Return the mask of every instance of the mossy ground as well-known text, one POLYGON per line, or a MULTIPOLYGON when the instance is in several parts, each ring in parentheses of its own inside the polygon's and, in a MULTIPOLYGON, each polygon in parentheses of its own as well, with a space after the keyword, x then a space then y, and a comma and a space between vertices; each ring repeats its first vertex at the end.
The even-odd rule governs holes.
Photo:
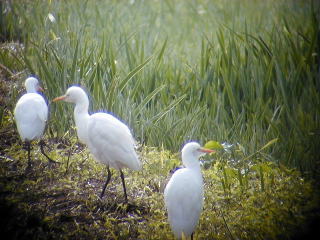
MULTIPOLYGON (((129 202, 125 204, 119 173, 113 169, 113 176, 103 199, 98 198, 106 177, 105 166, 94 161, 88 152, 86 147, 78 143, 76 138, 66 139, 46 139, 49 155, 60 163, 52 165, 42 156, 37 145, 33 145, 32 158, 32 171, 26 173, 27 155, 18 137, 8 110, 7 120, 3 125, 1 131, 0 190, 1 234, 6 234, 12 239, 174 239, 167 221, 163 198, 163 191, 171 170, 180 165, 180 157, 165 150, 143 146, 139 146, 139 154, 143 163, 143 171, 125 171, 129 202)), ((318 200, 317 195, 311 183, 303 179, 298 172, 273 164, 263 165, 264 170, 263 175, 253 169, 260 169, 257 164, 239 181, 234 167, 227 162, 218 153, 209 157, 203 168, 205 187, 205 206, 195 233, 195 239, 298 239, 308 233, 318 215, 317 206, 318 200)))

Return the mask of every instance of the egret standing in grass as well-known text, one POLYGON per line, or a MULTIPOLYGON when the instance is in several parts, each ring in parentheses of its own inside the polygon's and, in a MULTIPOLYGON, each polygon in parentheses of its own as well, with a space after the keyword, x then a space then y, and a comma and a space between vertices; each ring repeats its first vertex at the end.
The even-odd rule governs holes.
POLYGON ((213 152, 213 150, 202 148, 197 142, 190 142, 185 145, 182 150, 182 162, 185 167, 174 172, 164 191, 165 205, 168 213, 168 217, 171 228, 175 236, 180 239, 184 236, 193 238, 193 233, 198 222, 203 206, 203 181, 200 166, 199 157, 207 153, 213 152))
MULTIPOLYGON (((14 110, 14 117, 21 140, 25 143, 28 153, 28 165, 27 169, 31 169, 31 141, 36 139, 41 139, 45 129, 46 124, 48 117, 48 107, 44 99, 38 92, 42 90, 37 79, 33 77, 30 77, 25 80, 25 86, 27 93, 22 96, 18 101, 14 110)), ((44 145, 44 141, 40 140, 39 144, 41 152, 50 162, 56 162, 49 158, 46 154, 43 149, 44 145)))
POLYGON ((127 202, 127 194, 125 184, 124 175, 122 171, 123 168, 128 168, 133 170, 137 170, 141 169, 141 164, 137 154, 135 151, 135 142, 128 127, 119 120, 110 114, 104 113, 102 112, 89 115, 88 110, 89 102, 88 97, 84 90, 79 87, 73 86, 68 88, 66 94, 53 100, 55 102, 61 100, 68 102, 75 103, 74 116, 77 129, 78 138, 87 145, 90 151, 96 159, 102 163, 107 165, 108 176, 106 182, 103 187, 100 197, 102 198, 106 188, 111 178, 111 173, 109 167, 110 166, 120 171, 121 178, 126 202, 127 202))

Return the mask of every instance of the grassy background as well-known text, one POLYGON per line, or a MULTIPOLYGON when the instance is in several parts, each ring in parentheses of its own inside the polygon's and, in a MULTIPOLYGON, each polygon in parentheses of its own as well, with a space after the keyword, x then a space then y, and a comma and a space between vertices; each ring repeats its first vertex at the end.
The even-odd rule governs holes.
POLYGON ((0 225, 16 239, 27 239, 34 235, 36 239, 59 238, 94 239, 104 238, 113 239, 171 239, 172 235, 166 218, 162 193, 170 170, 181 163, 176 154, 184 143, 191 139, 206 143, 209 139, 234 144, 230 151, 221 151, 203 160, 203 170, 205 182, 205 207, 195 236, 200 239, 299 239, 299 232, 308 231, 309 221, 319 213, 317 191, 297 172, 282 166, 293 167, 316 179, 319 174, 320 110, 319 1, 272 0, 268 1, 249 0, 213 1, 200 0, 132 1, 72 0, 66 1, 34 0, 0 1, 0 64, 1 90, 0 121, 1 130, 0 207, 1 215, 9 215, 12 221, 3 221, 0 225), (24 175, 26 156, 19 144, 11 113, 18 97, 23 92, 22 83, 28 74, 36 74, 41 79, 49 100, 64 93, 68 86, 80 83, 90 95, 92 111, 109 110, 129 124, 141 145, 139 152, 144 165, 143 172, 125 172, 129 193, 129 206, 122 203, 121 183, 117 177, 109 184, 107 198, 101 201, 97 198, 105 177, 105 169, 90 158, 86 150, 77 145, 71 106, 67 104, 51 104, 48 134, 52 158, 61 162, 60 168, 49 168, 38 152, 34 152, 34 172, 29 176, 24 175))
MULTIPOLYGON (((315 1, 231 1, 227 3, 221 0, 212 1, 52 1, 12 1, 2 4, 2 8, 7 9, 0 19, 6 26, 2 31, 2 36, 23 41, 23 48, 14 52, 2 48, 0 59, 12 72, 23 71, 23 77, 30 73, 38 75, 47 89, 46 93, 49 99, 61 95, 71 84, 82 84, 91 96, 93 112, 102 109, 113 112, 131 126, 136 137, 141 143, 151 146, 161 146, 177 152, 185 142, 191 139, 205 141, 213 139, 223 142, 240 143, 249 155, 272 139, 279 138, 278 143, 268 150, 272 159, 315 175, 319 165, 318 157, 320 96, 319 91, 319 4, 315 1)), ((55 105, 51 108, 50 136, 61 136, 71 129, 73 122, 69 106, 55 105)))

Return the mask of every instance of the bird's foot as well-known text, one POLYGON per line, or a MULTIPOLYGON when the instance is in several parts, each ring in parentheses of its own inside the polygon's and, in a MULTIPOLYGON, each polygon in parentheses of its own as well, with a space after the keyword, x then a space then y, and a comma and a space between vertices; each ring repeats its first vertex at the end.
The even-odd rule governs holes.
POLYGON ((61 162, 59 162, 55 161, 48 157, 47 158, 50 166, 52 164, 53 165, 57 164, 61 164, 61 162))
POLYGON ((50 158, 45 152, 44 150, 44 146, 46 146, 45 142, 43 141, 45 140, 40 140, 39 144, 40 146, 41 153, 48 159, 49 163, 49 165, 56 164, 60 164, 60 162, 55 161, 50 158))

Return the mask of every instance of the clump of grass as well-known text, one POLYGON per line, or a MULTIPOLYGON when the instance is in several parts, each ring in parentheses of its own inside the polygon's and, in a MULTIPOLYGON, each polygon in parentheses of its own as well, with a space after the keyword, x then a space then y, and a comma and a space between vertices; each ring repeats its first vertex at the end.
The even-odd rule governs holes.
MULTIPOLYGON (((293 1, 243 2, 233 1, 226 7, 224 2, 163 1, 100 2, 74 1, 62 2, 38 0, 28 4, 12 1, 12 9, 28 33, 24 39, 24 50, 20 58, 28 72, 37 74, 46 86, 49 99, 61 95, 70 84, 82 84, 92 96, 92 110, 105 109, 114 113, 130 125, 139 141, 150 146, 161 146, 177 152, 183 142, 193 139, 213 139, 243 144, 251 154, 260 146, 271 139, 279 138, 279 143, 270 148, 269 152, 277 162, 295 167, 313 176, 318 174, 317 163, 319 135, 319 94, 317 94, 319 69, 319 36, 319 4, 315 1, 299 2, 293 1)), ((51 136, 62 136, 73 124, 68 106, 56 105, 51 108, 52 113, 49 126, 51 136)), ((7 16, 6 21, 12 21, 7 16)))
POLYGON ((22 31, 22 22, 18 22, 16 21, 18 16, 15 10, 15 6, 11 5, 11 1, 1 1, 0 4, 0 42, 21 41, 25 38, 26 31, 22 31))
MULTIPOLYGON (((100 200, 99 195, 106 177, 106 169, 103 165, 94 161, 85 148, 77 143, 76 139, 51 139, 49 155, 61 164, 51 167, 38 151, 33 151, 33 172, 25 176, 24 170, 27 164, 26 152, 22 151, 19 142, 14 143, 1 155, 1 201, 7 206, 5 214, 10 215, 12 220, 3 223, 3 231, 11 233, 12 239, 23 239, 31 235, 38 239, 55 238, 102 239, 174 239, 168 223, 163 198, 163 190, 170 176, 170 171, 181 164, 180 156, 159 148, 140 147, 139 154, 143 163, 143 170, 125 172, 129 196, 129 204, 124 204, 124 200, 121 182, 115 171, 104 198, 100 200), (20 226, 14 234, 10 229, 20 226)), ((297 230, 301 231, 314 206, 314 191, 311 184, 302 179, 298 172, 271 164, 255 164, 253 159, 250 169, 230 164, 222 151, 210 156, 205 161, 203 172, 205 185, 205 205, 195 235, 196 239, 206 239, 210 238, 221 239, 290 239, 297 230), (264 184, 261 180, 261 168, 263 168, 264 184), (240 169, 241 178, 237 174, 240 169)))
MULTIPOLYGON (((114 169, 112 180, 109 184, 104 198, 100 200, 99 195, 107 175, 105 166, 93 160, 85 147, 77 142, 77 138, 48 139, 49 155, 61 164, 50 166, 39 150, 32 151, 32 173, 25 174, 27 163, 27 153, 23 150, 17 134, 12 131, 10 144, 1 152, 0 171, 0 210, 4 216, 9 216, 11 221, 1 221, 3 234, 10 234, 11 239, 23 239, 31 237, 41 239, 53 238, 100 239, 173 239, 173 235, 169 226, 164 205, 163 192, 173 170, 181 164, 180 154, 153 147, 139 146, 139 154, 144 168, 140 171, 125 171, 129 202, 125 204, 120 178, 114 169)), ((245 155, 246 149, 240 145, 221 148, 214 154, 202 159, 205 195, 204 209, 195 233, 196 239, 289 239, 304 231, 310 217, 318 217, 316 192, 311 183, 303 179, 297 171, 266 161, 264 153, 276 140, 266 144, 249 157, 245 155)), ((12 128, 12 123, 9 119, 3 129, 12 128)), ((1 135, 2 139, 9 137, 1 135)))

